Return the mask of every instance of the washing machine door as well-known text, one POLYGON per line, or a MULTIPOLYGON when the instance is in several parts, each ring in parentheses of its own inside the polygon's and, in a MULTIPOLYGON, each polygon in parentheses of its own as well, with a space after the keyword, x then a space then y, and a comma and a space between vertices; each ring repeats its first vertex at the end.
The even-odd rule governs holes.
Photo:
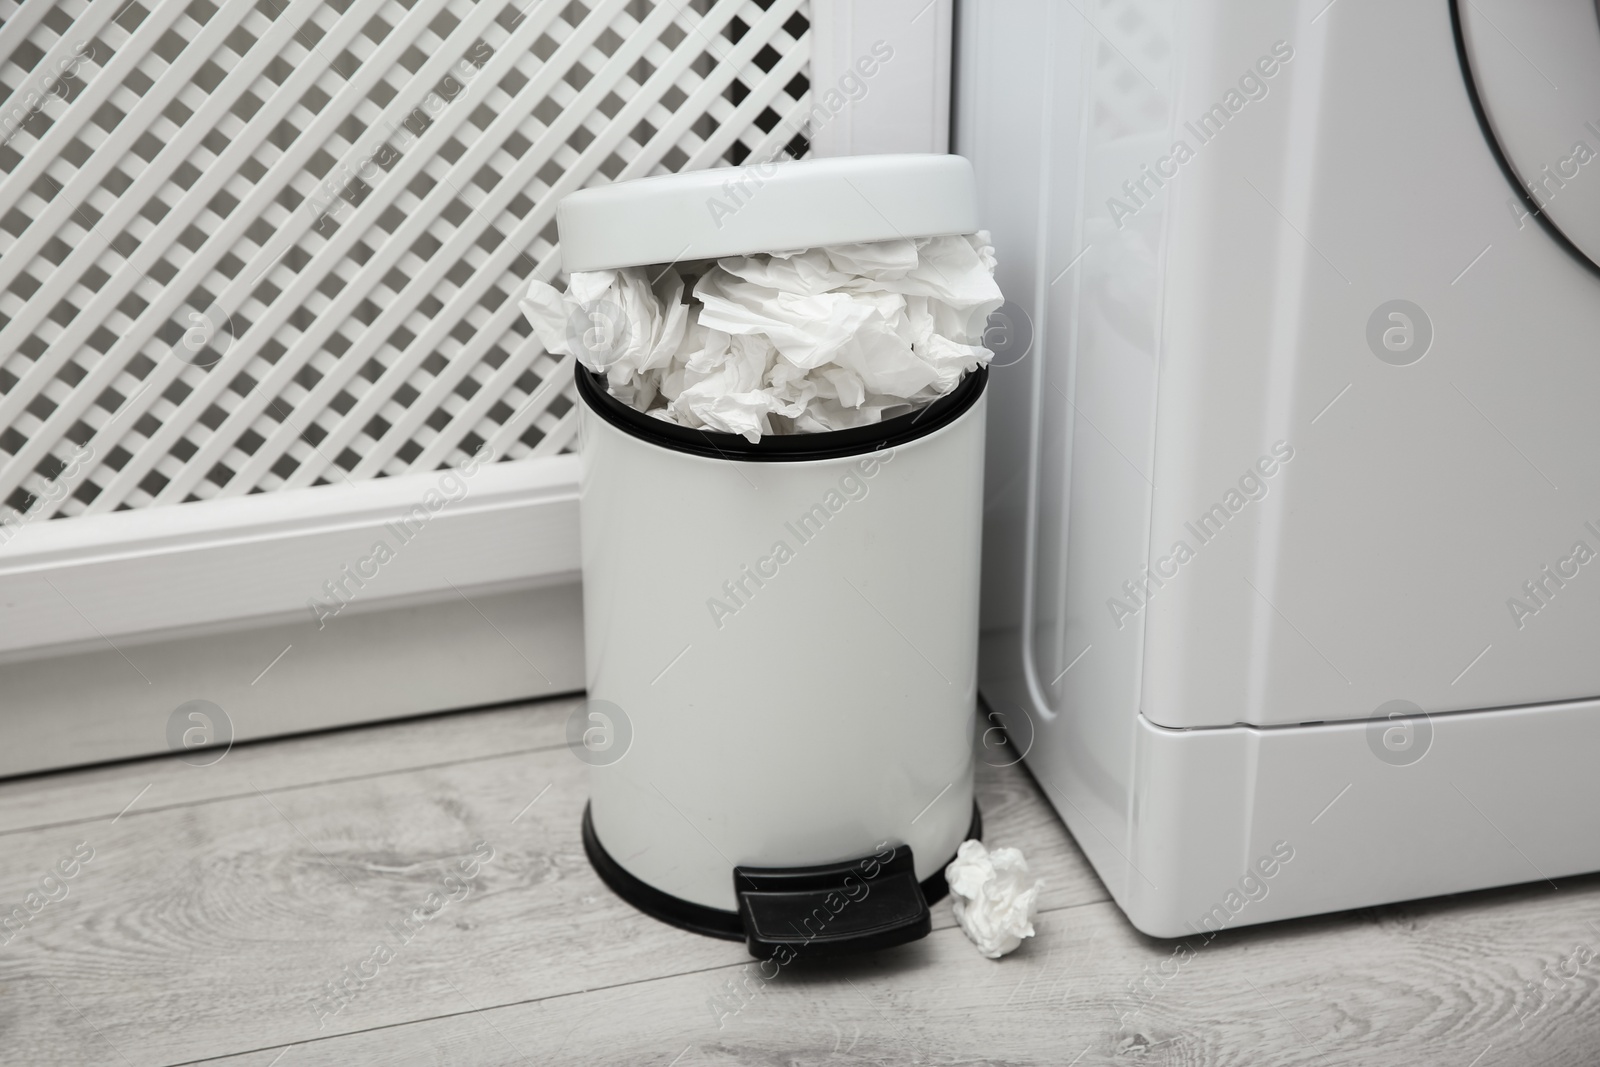
POLYGON ((1540 216, 1573 251, 1600 268, 1600 15, 1594 0, 1452 0, 1458 40, 1479 114, 1510 178, 1525 195, 1507 203, 1524 223, 1527 215, 1540 216))

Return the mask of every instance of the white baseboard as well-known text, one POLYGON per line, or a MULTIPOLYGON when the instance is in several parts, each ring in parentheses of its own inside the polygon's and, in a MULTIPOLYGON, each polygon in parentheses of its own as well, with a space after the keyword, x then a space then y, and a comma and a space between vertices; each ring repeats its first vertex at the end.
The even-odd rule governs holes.
POLYGON ((351 612, 440 597, 456 588, 508 587, 578 573, 577 456, 565 455, 517 462, 483 464, 470 474, 448 471, 25 525, 0 548, 0 662, 189 632, 239 624, 314 617, 313 600, 351 612), (371 577, 350 576, 382 541, 393 558, 365 566, 371 577), (327 581, 343 584, 348 607, 326 591, 327 581), (413 533, 398 527, 409 511, 413 533))
POLYGON ((236 738, 247 739, 578 690, 584 685, 575 455, 483 466, 448 481, 436 473, 26 525, 0 551, 0 776, 165 752, 168 716, 187 700, 209 700, 230 717, 236 738))
POLYGON ((162 641, 127 643, 0 666, 0 776, 169 752, 169 721, 180 706, 199 699, 221 709, 236 741, 240 741, 575 691, 584 688, 581 587, 571 580, 557 584, 510 590, 465 589, 448 600, 341 616, 320 630, 313 618, 162 641))

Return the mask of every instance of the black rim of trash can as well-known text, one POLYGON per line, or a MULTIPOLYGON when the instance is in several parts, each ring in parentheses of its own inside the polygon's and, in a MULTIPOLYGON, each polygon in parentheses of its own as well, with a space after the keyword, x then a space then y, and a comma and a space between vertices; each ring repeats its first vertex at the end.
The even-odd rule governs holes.
MULTIPOLYGON (((738 912, 718 909, 694 903, 656 889, 627 871, 609 855, 595 833, 590 807, 586 802, 582 820, 582 841, 590 863, 605 884, 626 902, 645 914, 674 926, 699 934, 741 942, 747 940, 744 925, 738 912)), ((931 907, 949 893, 944 870, 955 857, 953 853, 931 876, 920 883, 924 898, 931 907)), ((980 809, 974 800, 972 820, 963 841, 981 838, 982 824, 980 809)))
POLYGON ((770 434, 753 443, 742 436, 678 426, 633 409, 609 393, 602 375, 579 365, 574 372, 579 395, 592 411, 625 433, 672 450, 712 458, 759 462, 810 461, 865 455, 878 450, 896 447, 930 434, 955 421, 977 402, 987 384, 988 367, 980 367, 967 373, 951 392, 920 409, 867 426, 813 433, 770 434))

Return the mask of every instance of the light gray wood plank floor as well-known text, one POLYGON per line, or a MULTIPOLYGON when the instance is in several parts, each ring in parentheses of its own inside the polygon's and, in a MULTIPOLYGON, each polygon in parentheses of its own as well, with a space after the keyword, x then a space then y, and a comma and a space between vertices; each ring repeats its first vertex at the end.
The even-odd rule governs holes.
POLYGON ((563 745, 570 698, 241 746, 207 768, 164 758, 0 782, 0 915, 12 911, 65 860, 74 875, 48 884, 53 899, 0 943, 0 1065, 227 1063, 243 1067, 379 1064, 1040 1064, 1432 1064, 1470 1066, 1600 1064, 1600 877, 1573 879, 1232 931, 1208 943, 1153 941, 1131 929, 1023 769, 979 767, 986 840, 1021 847, 1048 884, 1036 938, 1001 962, 979 958, 940 903, 932 936, 914 945, 844 962, 799 960, 766 981, 739 945, 690 935, 641 916, 612 895, 589 869, 578 837, 587 770, 563 745), (467 895, 410 931, 398 926, 476 846, 487 856, 467 895), (393 956, 370 964, 380 940, 393 956), (341 981, 353 992, 327 999, 341 981))

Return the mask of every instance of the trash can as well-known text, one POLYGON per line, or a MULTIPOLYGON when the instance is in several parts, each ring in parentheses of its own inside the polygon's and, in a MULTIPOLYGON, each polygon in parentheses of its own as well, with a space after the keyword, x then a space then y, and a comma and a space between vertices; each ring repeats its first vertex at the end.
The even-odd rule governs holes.
MULTIPOLYGON (((580 511, 588 698, 628 735, 616 758, 593 765, 582 834, 590 861, 611 889, 652 916, 692 931, 746 941, 756 957, 839 954, 903 943, 929 932, 929 904, 946 893, 942 872, 963 840, 979 834, 973 780, 986 367, 979 366, 933 403, 874 424, 824 432, 743 436, 687 428, 644 414, 609 394, 602 375, 578 367, 581 449, 580 511)), ((614 269, 837 244, 976 232, 978 228, 972 168, 959 156, 852 157, 652 178, 574 193, 559 207, 558 222, 567 271, 614 269)))

